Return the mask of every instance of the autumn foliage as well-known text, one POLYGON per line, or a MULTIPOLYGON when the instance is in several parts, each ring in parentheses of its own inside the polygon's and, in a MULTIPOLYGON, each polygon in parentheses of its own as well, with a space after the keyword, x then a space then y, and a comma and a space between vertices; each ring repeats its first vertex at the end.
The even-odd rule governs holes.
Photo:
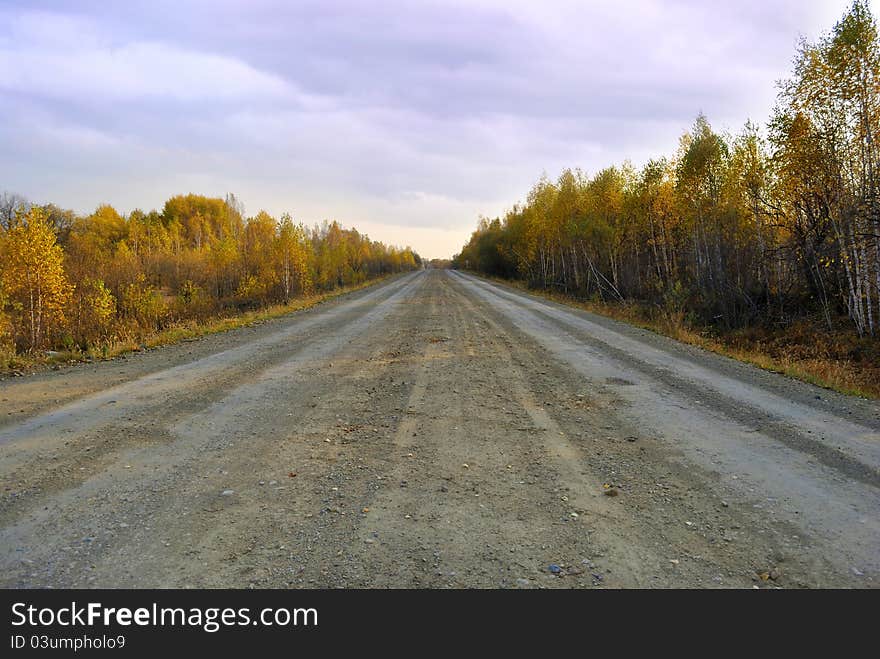
POLYGON ((846 324, 858 338, 880 335, 880 47, 876 24, 865 2, 858 1, 826 37, 800 46, 792 78, 781 85, 779 103, 765 133, 750 123, 737 135, 718 134, 702 114, 682 137, 678 150, 671 158, 658 158, 637 169, 628 164, 610 167, 591 176, 567 169, 555 182, 544 177, 531 189, 526 200, 496 220, 484 219, 454 262, 455 266, 502 277, 521 279, 532 285, 598 301, 637 303, 690 324, 728 332, 756 326, 784 328, 808 318, 832 331, 846 324))
POLYGON ((5 194, 0 201, 0 355, 31 354, 46 350, 87 351, 121 341, 136 341, 179 323, 287 303, 299 297, 360 283, 379 276, 419 267, 420 259, 412 250, 386 246, 333 222, 308 228, 285 215, 277 219, 262 211, 247 219, 233 195, 223 199, 189 194, 168 199, 161 211, 133 211, 125 217, 106 204, 88 216, 80 216, 52 205, 36 206, 5 194))

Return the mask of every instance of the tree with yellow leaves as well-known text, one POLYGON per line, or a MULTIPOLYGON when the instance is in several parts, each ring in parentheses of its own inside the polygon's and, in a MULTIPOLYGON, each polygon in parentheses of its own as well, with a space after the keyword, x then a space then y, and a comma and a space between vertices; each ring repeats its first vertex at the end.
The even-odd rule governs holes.
POLYGON ((309 247, 305 230, 301 225, 295 225, 289 214, 283 214, 279 226, 277 244, 276 248, 280 265, 280 275, 284 301, 288 302, 295 292, 302 294, 308 292, 311 286, 311 281, 309 271, 309 247))
POLYGON ((141 341, 172 323, 200 321, 213 316, 226 316, 247 308, 288 302, 317 288, 324 290, 361 283, 371 278, 417 268, 421 260, 408 248, 402 250, 382 244, 334 222, 310 230, 283 214, 280 222, 264 211, 245 220, 241 204, 231 195, 225 199, 189 194, 170 198, 161 212, 134 210, 127 216, 106 204, 85 217, 52 205, 23 204, 6 220, 7 207, 18 197, 0 197, 0 368, 15 353, 44 349, 80 350, 84 354, 119 340, 141 341))
POLYGON ((3 257, 0 261, 0 279, 6 300, 6 309, 12 318, 17 344, 23 344, 29 351, 43 347, 51 329, 59 327, 64 322, 64 308, 71 296, 73 289, 66 276, 63 265, 63 251, 56 241, 56 236, 43 210, 34 206, 25 214, 19 214, 14 224, 3 237, 2 253, 3 257))

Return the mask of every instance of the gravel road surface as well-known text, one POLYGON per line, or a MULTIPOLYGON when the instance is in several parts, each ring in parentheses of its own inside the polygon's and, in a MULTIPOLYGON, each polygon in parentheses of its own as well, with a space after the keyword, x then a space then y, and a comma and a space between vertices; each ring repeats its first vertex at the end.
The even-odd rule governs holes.
POLYGON ((610 587, 875 587, 880 584, 880 404, 845 397, 692 348, 638 329, 457 272, 432 270, 413 273, 274 321, 118 359, 0 381, 0 587, 392 587, 583 588, 610 587))

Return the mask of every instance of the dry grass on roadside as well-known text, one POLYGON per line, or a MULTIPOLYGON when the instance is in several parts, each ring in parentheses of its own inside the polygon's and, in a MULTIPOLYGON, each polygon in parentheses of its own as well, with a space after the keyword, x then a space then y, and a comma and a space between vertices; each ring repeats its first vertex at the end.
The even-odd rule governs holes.
POLYGON ((94 361, 114 358, 122 354, 163 346, 257 324, 314 306, 330 299, 375 285, 385 280, 387 276, 330 291, 295 299, 287 304, 279 304, 230 316, 218 317, 202 320, 190 320, 179 323, 145 337, 141 341, 133 340, 118 341, 105 346, 84 351, 54 351, 39 355, 16 355, 11 349, 5 350, 0 346, 0 375, 42 367, 69 364, 73 362, 94 361))
POLYGON ((880 400, 880 341, 869 339, 859 339, 846 329, 831 333, 807 321, 801 321, 778 331, 756 328, 723 334, 716 334, 686 326, 683 315, 658 314, 637 304, 614 304, 582 300, 560 293, 530 289, 524 282, 497 281, 566 305, 579 308, 652 331, 691 345, 825 388, 851 395, 880 400))

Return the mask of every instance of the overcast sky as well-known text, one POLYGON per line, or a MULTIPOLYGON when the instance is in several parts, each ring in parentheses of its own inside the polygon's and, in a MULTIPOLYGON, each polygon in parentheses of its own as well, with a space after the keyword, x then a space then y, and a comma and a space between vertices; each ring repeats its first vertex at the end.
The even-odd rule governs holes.
POLYGON ((543 171, 554 178, 567 165, 591 171, 629 159, 638 165, 651 156, 672 154, 680 135, 702 110, 718 129, 738 130, 748 117, 765 123, 775 99, 775 81, 788 75, 799 36, 814 39, 833 25, 849 4, 847 0, 739 0, 735 3, 698 0, 633 0, 565 2, 501 0, 446 2, 283 2, 279 0, 68 2, 0 0, 0 189, 87 213, 106 201, 122 212, 159 207, 172 194, 191 192, 216 196, 234 191, 251 215, 262 208, 276 215, 286 211, 308 224, 328 218, 365 231, 373 238, 414 248, 425 257, 449 257, 465 242, 480 214, 496 216, 521 199, 543 171))

